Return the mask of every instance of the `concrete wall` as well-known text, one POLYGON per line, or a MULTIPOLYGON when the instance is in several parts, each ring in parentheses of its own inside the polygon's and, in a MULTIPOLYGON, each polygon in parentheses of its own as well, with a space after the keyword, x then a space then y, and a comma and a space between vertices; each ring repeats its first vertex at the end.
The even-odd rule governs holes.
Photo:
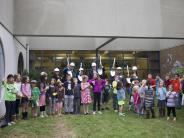
POLYGON ((162 76, 165 76, 165 74, 174 74, 176 72, 176 68, 179 67, 183 67, 184 65, 184 58, 183 53, 184 49, 184 45, 180 46, 178 46, 176 47, 163 50, 160 51, 160 60, 161 72, 162 76))
POLYGON ((163 36, 179 37, 183 37, 184 35, 184 26, 183 28, 184 22, 184 1, 182 0, 160 0, 161 4, 161 8, 162 24, 163 36))
MULTIPOLYGON (((22 52, 23 54, 24 59, 25 63, 23 64, 26 64, 27 63, 25 59, 26 51, 20 45, 6 29, 1 25, 0 26, 0 38, 2 42, 4 54, 5 61, 5 65, 4 70, 5 68, 5 72, 4 79, 8 74, 13 73, 17 73, 18 59, 19 53, 22 52)), ((0 22, 12 33, 13 33, 14 23, 14 0, 0 0, 0 22)), ((22 42, 25 42, 24 45, 27 41, 28 40, 23 41, 23 39, 22 38, 22 42)), ((24 67, 26 67, 25 65, 24 67)))
POLYGON ((16 34, 51 34, 74 35, 110 35, 125 36, 123 35, 144 36, 161 36, 161 25, 160 4, 160 0, 140 0, 136 1, 134 0, 51 0, 16 0, 15 3, 15 30, 14 28, 16 34))
POLYGON ((0 22, 1 22, 5 25, 6 25, 7 28, 12 32, 13 32, 14 24, 14 17, 13 19, 14 15, 13 17, 14 9, 14 0, 0 0, 0 22))

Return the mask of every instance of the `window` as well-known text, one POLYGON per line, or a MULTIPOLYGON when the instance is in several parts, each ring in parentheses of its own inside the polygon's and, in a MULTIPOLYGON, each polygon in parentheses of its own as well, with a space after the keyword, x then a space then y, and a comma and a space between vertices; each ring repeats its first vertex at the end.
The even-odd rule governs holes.
POLYGON ((21 53, 20 52, 18 59, 18 73, 22 75, 23 74, 24 66, 23 54, 21 53))

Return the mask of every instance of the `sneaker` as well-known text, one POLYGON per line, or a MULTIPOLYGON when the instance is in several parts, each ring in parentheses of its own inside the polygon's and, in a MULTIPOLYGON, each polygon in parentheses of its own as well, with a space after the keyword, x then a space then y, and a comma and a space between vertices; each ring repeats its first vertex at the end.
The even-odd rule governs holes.
POLYGON ((44 114, 44 117, 48 117, 47 113, 46 112, 45 110, 43 114, 44 114))
POLYGON ((119 110, 114 110, 115 113, 119 112, 117 111, 119 110))
POLYGON ((97 112, 93 111, 93 115, 97 114, 95 113, 97 112))
POLYGON ((10 123, 8 123, 8 126, 12 126, 12 124, 10 123))
POLYGON ((102 114, 102 112, 100 111, 98 111, 98 114, 102 114))
POLYGON ((167 122, 170 118, 171 117, 167 117, 167 122))
POLYGON ((123 116, 123 113, 119 113, 119 116, 123 116))
POLYGON ((173 121, 176 121, 176 117, 175 118, 174 116, 173 121))
POLYGON ((13 120, 11 123, 12 125, 16 124, 13 120))
POLYGON ((125 113, 122 113, 123 116, 125 116, 125 113))

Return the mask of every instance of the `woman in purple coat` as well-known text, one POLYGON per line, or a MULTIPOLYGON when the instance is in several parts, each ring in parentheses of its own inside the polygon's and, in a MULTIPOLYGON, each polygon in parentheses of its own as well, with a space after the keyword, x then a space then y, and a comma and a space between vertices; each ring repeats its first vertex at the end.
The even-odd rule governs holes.
POLYGON ((98 104, 98 113, 101 114, 103 113, 100 111, 100 109, 101 93, 103 89, 103 88, 105 85, 106 81, 100 78, 99 74, 96 74, 92 80, 89 80, 89 82, 93 87, 94 96, 93 107, 93 114, 96 114, 96 104, 98 104))

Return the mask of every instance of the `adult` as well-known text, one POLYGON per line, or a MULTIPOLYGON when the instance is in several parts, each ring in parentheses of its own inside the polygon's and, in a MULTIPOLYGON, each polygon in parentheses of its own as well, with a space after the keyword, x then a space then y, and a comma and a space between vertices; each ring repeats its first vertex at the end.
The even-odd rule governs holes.
POLYGON ((116 70, 116 75, 115 76, 117 77, 118 81, 122 81, 125 87, 126 81, 126 80, 123 75, 122 71, 122 67, 117 67, 116 70))
POLYGON ((98 74, 97 73, 97 69, 96 64, 95 62, 92 62, 91 66, 92 68, 89 72, 88 74, 89 80, 93 79, 94 75, 98 74))
POLYGON ((153 77, 151 73, 149 73, 147 79, 150 83, 150 88, 151 86, 154 90, 156 87, 156 81, 153 77))
POLYGON ((176 108, 179 109, 181 108, 181 101, 182 97, 181 92, 181 85, 180 78, 179 74, 175 74, 175 76, 173 80, 172 79, 173 91, 176 92, 176 108))
POLYGON ((62 81, 65 82, 66 80, 66 78, 68 74, 73 78, 77 78, 77 75, 75 69, 75 64, 76 63, 72 62, 68 65, 67 66, 66 68, 65 66, 63 73, 64 71, 64 76, 62 81))
POLYGON ((166 75, 165 77, 165 81, 164 81, 166 89, 168 90, 169 89, 169 85, 171 85, 171 83, 172 83, 169 75, 166 75))
POLYGON ((61 81, 60 71, 59 68, 55 68, 54 70, 54 74, 53 77, 56 81, 60 80, 61 81))
POLYGON ((77 76, 76 74, 78 81, 79 85, 82 81, 82 77, 84 74, 84 69, 81 67, 80 66, 78 73, 77 71, 77 76))

